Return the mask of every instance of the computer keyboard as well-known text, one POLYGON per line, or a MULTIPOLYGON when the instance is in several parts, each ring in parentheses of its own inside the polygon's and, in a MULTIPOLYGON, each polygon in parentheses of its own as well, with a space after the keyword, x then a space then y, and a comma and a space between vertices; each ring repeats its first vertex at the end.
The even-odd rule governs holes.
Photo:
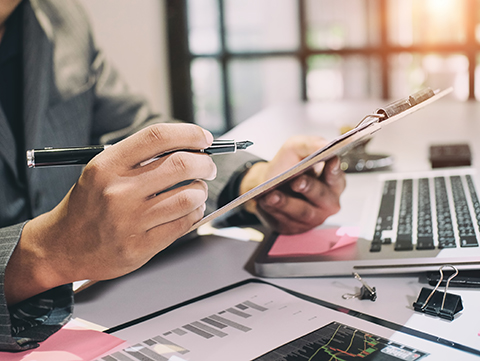
POLYGON ((480 223, 480 204, 471 174, 466 175, 440 176, 432 177, 386 180, 383 185, 383 191, 373 238, 369 252, 380 252, 383 245, 392 244, 395 251, 427 250, 462 247, 479 247, 477 236, 480 223))

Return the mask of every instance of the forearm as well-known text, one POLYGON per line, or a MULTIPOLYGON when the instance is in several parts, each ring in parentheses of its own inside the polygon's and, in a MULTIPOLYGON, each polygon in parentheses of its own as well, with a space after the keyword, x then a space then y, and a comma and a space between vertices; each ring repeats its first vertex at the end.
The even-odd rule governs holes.
POLYGON ((53 265, 57 265, 61 261, 55 262, 51 259, 42 245, 49 236, 46 233, 48 226, 47 215, 42 215, 24 224, 23 228, 17 244, 13 251, 5 269, 4 290, 7 303, 10 306, 58 286, 72 282, 65 279, 60 278, 53 265))

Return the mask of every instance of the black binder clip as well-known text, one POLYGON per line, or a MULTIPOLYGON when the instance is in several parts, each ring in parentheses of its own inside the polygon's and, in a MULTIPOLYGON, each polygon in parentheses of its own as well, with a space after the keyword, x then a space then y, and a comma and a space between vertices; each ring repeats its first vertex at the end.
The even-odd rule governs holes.
POLYGON ((360 299, 370 299, 371 301, 375 301, 377 297, 377 295, 375 287, 370 287, 359 275, 359 274, 354 272, 352 275, 362 283, 362 286, 359 293, 353 294, 349 294, 349 293, 342 295, 342 298, 347 299, 357 298, 360 299))
POLYGON ((440 278, 433 290, 423 287, 417 300, 417 301, 413 303, 414 310, 420 312, 446 319, 452 321, 456 313, 457 313, 463 309, 462 301, 460 295, 451 294, 447 293, 448 287, 450 282, 458 273, 457 268, 451 265, 445 265, 439 268, 440 278), (447 266, 452 268, 456 272, 448 278, 445 287, 445 292, 437 291, 438 288, 443 280, 443 273, 442 269, 447 266))

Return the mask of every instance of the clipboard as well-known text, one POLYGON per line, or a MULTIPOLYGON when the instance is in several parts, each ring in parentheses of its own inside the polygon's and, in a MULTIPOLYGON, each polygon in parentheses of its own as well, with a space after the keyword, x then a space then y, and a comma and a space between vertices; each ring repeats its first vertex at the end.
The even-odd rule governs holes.
MULTIPOLYGON (((335 332, 328 337, 322 332, 333 324, 342 326, 340 347, 334 349, 335 353, 346 348, 348 344, 345 340, 358 333, 360 343, 358 348, 352 347, 349 352, 363 351, 365 338, 376 332, 375 341, 386 347, 377 347, 369 353, 379 352, 365 359, 377 359, 383 354, 397 355, 393 359, 419 361, 431 353, 433 358, 447 354, 457 360, 460 356, 458 350, 476 356, 480 355, 480 350, 374 316, 366 314, 255 278, 251 278, 224 287, 186 301, 121 324, 104 331, 126 340, 127 344, 111 353, 112 360, 131 359, 120 357, 130 355, 135 359, 147 359, 141 355, 151 356, 151 359, 200 360, 222 360, 226 359, 243 360, 272 360, 267 354, 274 352, 277 360, 281 353, 285 359, 301 350, 305 353, 303 346, 307 343, 312 346, 315 338, 324 345, 334 338, 335 332), (164 358, 153 357, 152 351, 160 353, 164 358), (306 341, 297 343, 302 338, 306 341), (395 347, 391 351, 389 345, 395 347)), ((369 355, 360 352, 359 357, 364 358, 369 355)), ((310 347, 310 353, 315 352, 315 348, 310 347)), ((325 346, 324 351, 329 352, 325 346)))
POLYGON ((341 156, 380 130, 385 126, 413 113, 438 100, 453 91, 451 87, 442 91, 438 90, 434 91, 429 88, 423 89, 405 98, 400 99, 378 109, 371 114, 367 115, 351 130, 338 137, 322 148, 305 158, 294 166, 279 175, 268 180, 228 203, 222 207, 206 216, 192 226, 187 232, 188 233, 243 204, 252 199, 256 198, 306 171, 317 163, 326 161, 335 156, 341 156))

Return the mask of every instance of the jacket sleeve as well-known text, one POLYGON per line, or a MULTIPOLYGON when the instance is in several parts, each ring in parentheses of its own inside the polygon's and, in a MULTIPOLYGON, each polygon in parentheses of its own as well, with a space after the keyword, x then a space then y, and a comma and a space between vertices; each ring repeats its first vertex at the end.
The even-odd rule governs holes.
POLYGON ((38 347, 38 342, 43 341, 58 330, 70 319, 73 307, 73 295, 71 285, 66 285, 58 287, 33 297, 8 308, 6 302, 4 291, 4 287, 5 269, 9 259, 20 237, 24 224, 20 224, 0 229, 0 350, 20 351, 38 347))
MULTIPOLYGON (((106 58, 101 50, 96 47, 88 25, 83 26, 88 20, 76 1, 66 2, 49 0, 39 4, 45 6, 45 13, 58 23, 76 24, 76 29, 86 29, 86 33, 79 34, 90 41, 91 47, 88 53, 90 66, 92 99, 91 125, 91 144, 113 143, 134 133, 144 127, 157 122, 174 122, 176 121, 152 112, 144 98, 131 93, 122 79, 106 58)), ((63 326, 70 319, 73 308, 73 294, 71 285, 65 285, 48 291, 8 308, 6 302, 4 291, 4 281, 6 265, 21 236, 23 223, 0 229, 0 350, 20 351, 35 347, 63 326)), ((225 203, 238 195, 238 189, 235 185, 238 177, 231 178, 232 174, 240 175, 245 164, 259 160, 248 152, 239 152, 234 154, 214 157, 218 171, 216 179, 209 182, 209 195, 206 214, 218 208, 221 197, 225 203)), ((61 31, 69 31, 67 26, 61 31)))

